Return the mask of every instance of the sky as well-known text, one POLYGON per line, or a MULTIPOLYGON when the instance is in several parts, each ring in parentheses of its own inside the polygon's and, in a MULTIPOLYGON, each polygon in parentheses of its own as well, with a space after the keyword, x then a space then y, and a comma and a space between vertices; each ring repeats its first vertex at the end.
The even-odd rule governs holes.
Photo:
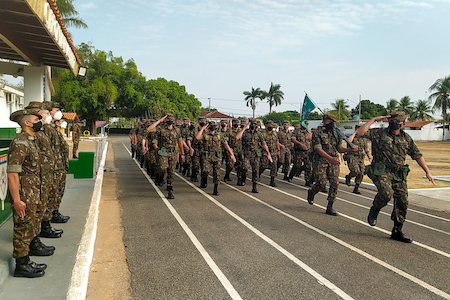
MULTIPOLYGON (((280 84, 285 96, 281 106, 273 107, 273 111, 299 110, 306 93, 322 110, 329 109, 336 99, 345 99, 350 108, 356 107, 360 97, 385 106, 388 100, 409 96, 413 102, 430 96, 429 88, 436 80, 450 75, 450 41, 448 37, 450 0, 413 1, 409 0, 352 1, 348 0, 325 1, 317 0, 227 0, 206 1, 171 0, 74 0, 74 6, 89 29, 68 28, 75 44, 90 43, 98 50, 110 51, 125 60, 132 59, 136 62, 138 69, 147 79, 163 78, 176 81, 202 102, 202 106, 214 108, 227 115, 251 117, 252 109, 246 106, 244 91, 251 91, 252 87, 268 91, 271 83, 280 84)), ((269 111, 268 102, 257 100, 256 116, 266 115, 269 111)))

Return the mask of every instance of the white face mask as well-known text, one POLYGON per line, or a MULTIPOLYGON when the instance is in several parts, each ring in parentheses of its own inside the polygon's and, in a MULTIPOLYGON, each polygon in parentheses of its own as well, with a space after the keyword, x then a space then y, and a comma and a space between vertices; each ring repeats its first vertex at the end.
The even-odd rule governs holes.
POLYGON ((54 115, 54 117, 53 115, 54 120, 62 120, 60 119, 64 116, 63 115, 61 111, 57 111, 54 115))
POLYGON ((67 125, 67 122, 65 121, 63 121, 60 126, 61 128, 66 129, 67 125))
POLYGON ((50 124, 52 120, 52 118, 50 114, 48 114, 46 118, 44 120, 44 124, 50 124))

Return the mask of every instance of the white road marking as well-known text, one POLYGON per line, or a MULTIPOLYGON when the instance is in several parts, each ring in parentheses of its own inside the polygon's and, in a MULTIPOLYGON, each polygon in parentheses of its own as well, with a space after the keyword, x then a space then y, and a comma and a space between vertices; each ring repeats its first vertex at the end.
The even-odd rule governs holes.
MULTIPOLYGON (((211 269, 225 288, 232 299, 242 299, 231 283, 228 279, 223 273, 196 237, 175 209, 166 198, 164 194, 160 190, 153 182, 146 172, 142 169, 137 161, 135 161, 136 164, 140 169, 149 182, 156 191, 169 210, 178 222, 190 239, 211 269)), ((126 144, 122 143, 125 148, 131 156, 131 153, 125 145, 126 144)))

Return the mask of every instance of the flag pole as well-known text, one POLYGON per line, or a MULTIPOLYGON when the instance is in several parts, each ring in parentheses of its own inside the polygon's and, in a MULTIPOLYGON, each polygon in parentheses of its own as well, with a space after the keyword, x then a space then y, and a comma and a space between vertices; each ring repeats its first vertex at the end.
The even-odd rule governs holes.
POLYGON ((304 91, 306 96, 307 96, 310 101, 314 103, 313 104, 317 107, 315 108, 318 108, 321 113, 324 114, 324 113, 320 108, 311 98, 312 97, 309 97, 307 93, 305 92, 307 91, 304 91))

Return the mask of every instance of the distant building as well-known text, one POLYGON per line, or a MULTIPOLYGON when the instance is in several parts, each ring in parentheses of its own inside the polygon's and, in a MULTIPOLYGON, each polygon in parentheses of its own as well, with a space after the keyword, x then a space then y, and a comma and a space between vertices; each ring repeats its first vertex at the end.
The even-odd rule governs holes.
POLYGON ((12 122, 9 118, 12 112, 23 109, 24 107, 24 93, 22 90, 18 89, 0 81, 0 137, 6 138, 10 138, 14 137, 16 133, 20 132, 20 126, 16 122, 12 122))
POLYGON ((205 117, 207 121, 211 121, 220 122, 223 120, 225 120, 231 123, 233 117, 219 112, 217 111, 201 111, 199 116, 201 117, 205 117))

